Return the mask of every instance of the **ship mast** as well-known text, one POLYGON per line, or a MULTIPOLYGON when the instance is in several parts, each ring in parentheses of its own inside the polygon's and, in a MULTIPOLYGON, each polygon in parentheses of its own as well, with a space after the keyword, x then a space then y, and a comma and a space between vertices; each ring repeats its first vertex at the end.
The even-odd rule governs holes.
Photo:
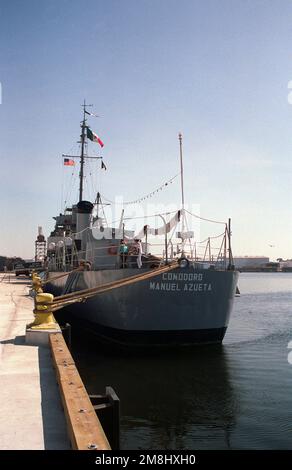
MULTIPOLYGON (((181 196, 182 210, 184 210, 184 181, 183 166, 183 162, 182 143, 182 135, 183 134, 179 133, 179 137, 180 155, 180 166, 181 184, 181 196)), ((183 218, 183 224, 184 222, 184 216, 183 218)))
POLYGON ((82 201, 83 195, 83 189, 84 169, 84 160, 85 140, 85 132, 86 124, 85 113, 85 109, 86 105, 84 99, 83 110, 83 120, 81 124, 81 150, 80 163, 79 184, 79 202, 82 201))
POLYGON ((86 107, 89 106, 93 106, 91 105, 87 105, 85 99, 84 102, 82 106, 83 108, 83 120, 81 124, 81 148, 80 163, 79 184, 79 202, 82 201, 83 197, 83 192, 84 172, 85 150, 86 140, 86 129, 87 127, 85 114, 86 116, 86 107))
POLYGON ((185 227, 185 215, 184 210, 185 206, 184 193, 184 181, 183 164, 183 160, 182 139, 182 135, 180 132, 178 136, 179 137, 180 157, 180 165, 181 185, 181 194, 182 214, 182 223, 181 227, 182 245, 182 256, 184 256, 184 250, 185 240, 184 235, 185 227))
POLYGON ((80 158, 79 186, 79 202, 83 200, 83 195, 84 173, 84 169, 85 159, 92 159, 97 160, 103 158, 100 156, 88 156, 86 151, 87 145, 87 123, 86 114, 92 115, 97 117, 97 116, 88 112, 85 108, 93 106, 92 104, 86 104, 85 99, 84 102, 81 106, 83 107, 83 119, 80 126, 81 130, 80 141, 77 142, 81 144, 81 151, 80 155, 76 156, 77 155, 72 155, 62 154, 62 157, 68 158, 80 158))

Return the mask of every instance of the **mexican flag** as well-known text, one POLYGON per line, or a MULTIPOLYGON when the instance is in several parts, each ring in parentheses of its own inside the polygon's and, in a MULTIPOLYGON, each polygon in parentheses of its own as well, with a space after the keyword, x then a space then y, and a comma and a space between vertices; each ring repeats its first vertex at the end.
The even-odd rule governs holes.
POLYGON ((104 145, 104 144, 97 134, 95 134, 88 126, 87 129, 87 138, 88 138, 92 141, 98 143, 102 148, 104 145))

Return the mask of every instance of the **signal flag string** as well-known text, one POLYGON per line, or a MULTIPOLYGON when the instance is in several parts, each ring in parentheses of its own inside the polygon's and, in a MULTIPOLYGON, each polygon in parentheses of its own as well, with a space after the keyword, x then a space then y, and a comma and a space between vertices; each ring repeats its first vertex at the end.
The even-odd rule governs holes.
POLYGON ((180 174, 179 172, 178 174, 173 177, 167 181, 159 187, 153 191, 137 199, 132 201, 128 201, 119 203, 117 203, 108 199, 104 196, 102 194, 102 198, 106 201, 112 204, 125 206, 126 205, 130 205, 139 203, 154 196, 155 194, 164 189, 176 179, 180 174))

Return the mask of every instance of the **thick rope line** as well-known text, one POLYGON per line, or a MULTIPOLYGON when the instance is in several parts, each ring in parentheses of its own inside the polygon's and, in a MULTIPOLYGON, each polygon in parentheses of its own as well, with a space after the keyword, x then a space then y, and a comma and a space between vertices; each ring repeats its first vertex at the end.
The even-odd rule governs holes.
POLYGON ((79 267, 67 272, 65 272, 61 274, 48 279, 42 282, 42 285, 44 285, 52 281, 54 281, 61 278, 66 276, 72 273, 79 271, 83 271, 83 267, 79 267))
POLYGON ((53 304, 53 310, 61 308, 67 304, 73 301, 80 302, 96 295, 110 290, 128 285, 142 281, 156 276, 165 272, 170 271, 178 267, 178 263, 176 261, 175 263, 150 271, 152 272, 144 273, 119 280, 104 284, 103 285, 88 289, 86 289, 56 297, 55 298, 53 304))

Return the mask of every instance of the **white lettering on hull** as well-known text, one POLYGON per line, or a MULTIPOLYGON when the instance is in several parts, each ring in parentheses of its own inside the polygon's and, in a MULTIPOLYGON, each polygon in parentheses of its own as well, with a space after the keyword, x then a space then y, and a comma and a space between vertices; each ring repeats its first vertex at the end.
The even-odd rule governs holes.
POLYGON ((178 291, 199 292, 203 292, 212 291, 212 284, 210 283, 186 283, 182 284, 165 282, 150 282, 149 286, 150 290, 167 291, 178 291))
POLYGON ((181 289, 178 284, 174 283, 155 282, 150 282, 150 290, 154 290, 169 291, 181 291, 181 289))
POLYGON ((181 273, 163 273, 162 276, 162 280, 165 281, 191 281, 202 281, 203 279, 203 273, 183 273, 179 272, 181 273))

